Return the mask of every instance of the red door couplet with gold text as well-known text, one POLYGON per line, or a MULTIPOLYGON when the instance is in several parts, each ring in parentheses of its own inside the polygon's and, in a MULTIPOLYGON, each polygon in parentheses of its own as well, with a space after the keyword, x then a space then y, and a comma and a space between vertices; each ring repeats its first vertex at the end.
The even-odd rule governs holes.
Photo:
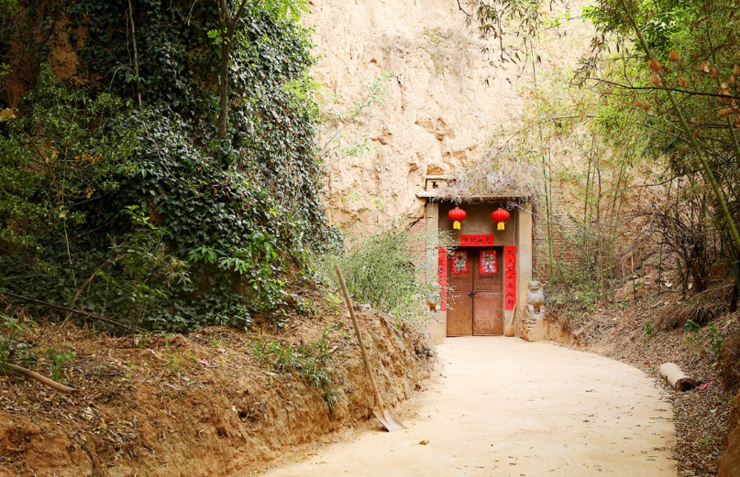
POLYGON ((447 336, 486 335, 503 335, 503 281, 504 269, 502 248, 497 248, 460 248, 453 251, 447 261, 447 282, 449 287, 447 308, 447 336))

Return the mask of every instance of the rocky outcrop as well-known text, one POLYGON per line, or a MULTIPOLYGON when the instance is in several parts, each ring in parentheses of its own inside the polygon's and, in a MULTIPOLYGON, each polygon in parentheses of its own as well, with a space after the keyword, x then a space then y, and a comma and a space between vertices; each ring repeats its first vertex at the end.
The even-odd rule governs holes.
POLYGON ((718 477, 740 477, 740 390, 733 400, 733 406, 730 417, 730 422, 728 435, 724 438, 724 450, 718 462, 718 477))
POLYGON ((351 124, 342 132, 348 145, 366 135, 371 149, 356 157, 339 151, 327 160, 328 205, 336 224, 345 225, 358 219, 367 211, 380 210, 371 220, 363 219, 368 226, 399 216, 416 217, 423 215, 423 202, 414 195, 422 188, 424 175, 446 173, 481 156, 492 130, 519 114, 522 102, 516 90, 518 67, 512 63, 489 63, 490 56, 480 50, 487 45, 465 23, 465 17, 453 0, 418 0, 411 2, 376 0, 313 0, 312 12, 305 21, 315 27, 314 40, 321 58, 314 71, 316 78, 324 84, 336 99, 335 108, 344 110, 367 93, 362 81, 389 72, 385 102, 368 108, 371 115, 359 124, 351 124))

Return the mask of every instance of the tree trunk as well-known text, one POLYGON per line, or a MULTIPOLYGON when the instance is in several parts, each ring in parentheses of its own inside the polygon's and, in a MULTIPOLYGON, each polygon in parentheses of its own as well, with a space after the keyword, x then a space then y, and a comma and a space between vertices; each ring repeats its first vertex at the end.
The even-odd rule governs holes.
POLYGON ((230 51, 230 47, 227 39, 224 38, 222 46, 221 70, 219 87, 220 95, 219 136, 220 140, 224 138, 226 134, 228 114, 228 99, 229 90, 228 71, 230 51))

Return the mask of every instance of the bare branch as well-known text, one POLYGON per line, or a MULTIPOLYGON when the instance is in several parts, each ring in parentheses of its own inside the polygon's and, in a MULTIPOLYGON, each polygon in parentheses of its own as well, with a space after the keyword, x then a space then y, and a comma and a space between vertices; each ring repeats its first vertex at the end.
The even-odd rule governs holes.
POLYGON ((473 16, 463 9, 460 0, 457 0, 458 7, 460 11, 464 14, 465 14, 468 19, 472 19, 473 17, 473 16))
POLYGON ((81 310, 66 307, 53 304, 32 298, 19 295, 4 291, 0 291, 0 294, 3 294, 13 299, 46 307, 91 318, 116 326, 124 328, 128 328, 128 325, 111 318, 81 310))
POLYGON ((738 96, 727 95, 716 93, 710 93, 697 91, 693 91, 668 87, 634 86, 620 83, 600 78, 586 78, 586 80, 595 81, 615 86, 623 89, 632 90, 655 91, 670 91, 693 96, 704 96, 740 100, 738 96))

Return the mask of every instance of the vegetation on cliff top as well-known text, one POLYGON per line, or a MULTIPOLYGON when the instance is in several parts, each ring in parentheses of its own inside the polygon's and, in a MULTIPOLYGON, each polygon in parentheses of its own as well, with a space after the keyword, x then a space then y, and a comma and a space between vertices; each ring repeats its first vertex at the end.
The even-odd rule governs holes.
POLYGON ((115 318, 148 329, 181 330, 221 323, 248 325, 254 314, 269 313, 278 322, 287 315, 280 311, 301 301, 287 291, 286 282, 302 280, 308 250, 324 250, 337 246, 337 231, 327 223, 320 201, 320 166, 315 147, 318 111, 309 91, 308 71, 314 60, 308 31, 297 23, 299 2, 263 0, 219 4, 80 0, 41 5, 20 1, 17 8, 4 1, 0 29, 0 62, 11 66, 4 76, 0 104, 6 112, 0 128, 0 290, 115 318), (61 84, 44 61, 57 46, 49 37, 65 32, 80 67, 61 84), (31 71, 39 73, 16 110, 9 109, 13 75, 31 71), (225 104, 218 87, 226 64, 228 86, 225 104), (222 104, 226 107, 229 128, 220 134, 222 104), (224 6, 234 26, 229 37, 224 29, 224 6), (23 40, 30 47, 21 54, 12 45, 23 40), (40 11, 46 15, 41 23, 35 23, 40 11))

